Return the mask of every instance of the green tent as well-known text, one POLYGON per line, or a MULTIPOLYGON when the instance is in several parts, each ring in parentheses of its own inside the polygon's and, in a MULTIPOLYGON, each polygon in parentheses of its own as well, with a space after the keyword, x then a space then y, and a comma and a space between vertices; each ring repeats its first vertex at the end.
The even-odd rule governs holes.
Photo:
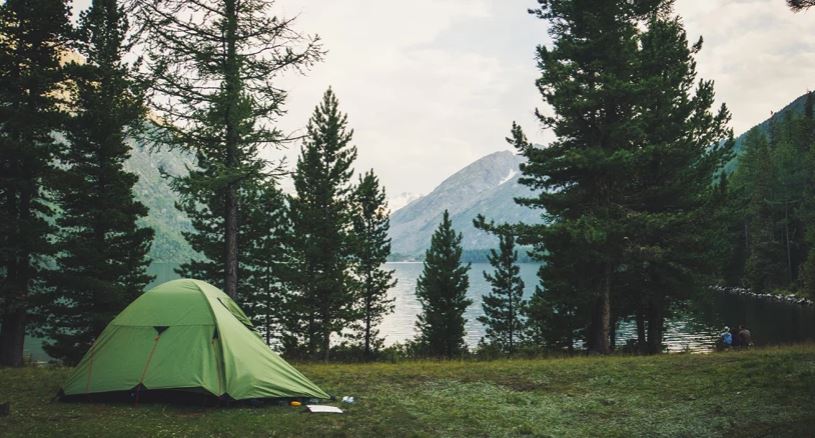
POLYGON ((146 292, 127 307, 108 325, 82 359, 62 388, 63 394, 68 397, 87 394, 173 390, 211 394, 218 397, 237 400, 263 398, 330 398, 327 394, 269 348, 253 328, 249 319, 228 295, 206 282, 189 279, 180 279, 164 283, 146 292))

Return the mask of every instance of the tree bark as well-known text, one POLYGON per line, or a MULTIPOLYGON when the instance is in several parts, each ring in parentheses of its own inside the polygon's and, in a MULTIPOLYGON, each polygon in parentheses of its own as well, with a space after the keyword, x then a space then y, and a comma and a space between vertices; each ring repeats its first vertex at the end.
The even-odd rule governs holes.
POLYGON ((616 324, 617 320, 616 316, 610 317, 609 334, 609 351, 613 351, 616 350, 616 342, 617 326, 616 324))
POLYGON ((330 358, 330 336, 331 332, 329 330, 325 330, 324 332, 323 341, 323 361, 328 362, 330 358))
MULTIPOLYGON (((237 107, 240 96, 240 73, 236 47, 237 31, 237 6, 235 0, 225 0, 225 9, 227 22, 226 31, 226 36, 225 85, 227 106, 226 110, 225 131, 226 165, 229 170, 233 170, 237 165, 238 159, 237 155, 239 138, 237 128, 238 120, 237 107)), ((235 300, 237 295, 238 269, 238 218, 237 183, 233 181, 227 184, 225 204, 225 292, 235 300)))
POLYGON ((365 324, 364 355, 366 359, 371 359, 371 320, 371 310, 370 293, 366 299, 365 324))
POLYGON ((604 274, 599 294, 597 298, 597 308, 596 319, 593 332, 594 334, 590 351, 601 354, 607 354, 610 352, 609 347, 610 309, 611 265, 606 262, 604 270, 604 274))
MULTIPOLYGON (((24 239, 17 253, 13 255, 6 267, 6 276, 5 283, 10 292, 6 294, 6 302, 0 332, 0 366, 19 367, 23 365, 23 357, 27 310, 28 287, 31 274, 30 256, 31 252, 30 242, 24 239)), ((19 194, 19 201, 10 196, 8 208, 11 217, 18 221, 14 225, 17 235, 22 235, 21 224, 29 224, 32 218, 31 206, 33 197, 36 192, 36 186, 30 173, 31 165, 30 160, 24 160, 22 167, 22 174, 26 177, 27 183, 22 185, 19 194)), ((33 143, 22 140, 21 143, 29 144, 33 143)))
POLYGON ((237 255, 238 247, 237 236, 238 232, 237 219, 237 206, 236 191, 234 186, 232 184, 227 188, 226 205, 225 230, 225 292, 235 301, 237 297, 238 267, 238 259, 237 255))
POLYGON ((649 308, 648 329, 648 354, 657 354, 662 352, 663 329, 663 315, 662 302, 654 297, 649 308))
POLYGON ((638 353, 643 354, 646 352, 646 343, 647 343, 645 322, 646 318, 644 309, 640 308, 636 314, 637 340, 637 347, 638 353))
POLYGON ((0 367, 21 367, 23 364, 23 357, 25 333, 25 325, 26 313, 25 309, 18 308, 7 312, 3 315, 3 321, 0 327, 0 367))

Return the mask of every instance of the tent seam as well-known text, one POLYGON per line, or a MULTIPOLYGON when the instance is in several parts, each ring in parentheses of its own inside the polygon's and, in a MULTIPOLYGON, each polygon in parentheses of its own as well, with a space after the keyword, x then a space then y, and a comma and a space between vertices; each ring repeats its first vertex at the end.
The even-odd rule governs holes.
POLYGON ((219 348, 214 352, 216 363, 216 372, 218 375, 218 390, 223 392, 223 394, 216 394, 217 397, 221 397, 222 395, 227 393, 225 386, 226 386, 225 363, 225 351, 222 340, 222 335, 218 321, 210 301, 208 297, 199 284, 198 280, 192 279, 192 281, 198 291, 205 300, 208 308, 212 317, 212 324, 218 332, 218 337, 217 339, 219 348), (219 351, 220 349, 220 358, 219 355, 219 351))

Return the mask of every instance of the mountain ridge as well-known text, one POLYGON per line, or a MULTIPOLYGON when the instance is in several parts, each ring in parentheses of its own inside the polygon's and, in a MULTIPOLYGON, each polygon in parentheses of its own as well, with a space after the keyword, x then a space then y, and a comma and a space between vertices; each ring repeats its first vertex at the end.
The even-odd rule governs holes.
POLYGON ((445 209, 449 211, 454 228, 463 234, 462 244, 465 249, 479 250, 492 247, 498 241, 495 237, 475 228, 472 223, 477 214, 484 214, 496 222, 537 221, 540 215, 532 210, 516 205, 513 198, 532 194, 526 188, 518 183, 520 172, 519 166, 525 160, 508 149, 489 154, 471 163, 442 181, 433 191, 391 214, 390 234, 394 259, 418 258, 429 245, 430 237, 437 226, 445 209))
MULTIPOLYGON (((453 227, 463 235, 462 243, 465 253, 483 253, 497 245, 497 238, 474 228, 472 221, 479 213, 499 223, 512 222, 541 223, 541 211, 517 205, 513 199, 534 195, 529 189, 518 182, 520 175, 519 166, 523 158, 507 150, 489 154, 471 163, 443 180, 434 190, 392 213, 391 218, 392 260, 420 259, 430 243, 430 237, 437 226, 446 207, 450 212, 453 227), (475 184, 472 180, 482 178, 481 184, 475 184), (496 176, 503 173, 503 177, 496 176)), ((767 133, 771 123, 790 113, 802 115, 808 92, 804 93, 765 120, 753 126, 767 133)), ((731 172, 735 167, 748 130, 735 137, 734 156, 725 168, 731 172)))

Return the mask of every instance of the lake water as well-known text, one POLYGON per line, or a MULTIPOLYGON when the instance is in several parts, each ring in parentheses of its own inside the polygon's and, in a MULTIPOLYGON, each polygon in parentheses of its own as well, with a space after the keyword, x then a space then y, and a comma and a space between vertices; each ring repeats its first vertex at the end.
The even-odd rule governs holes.
MULTIPOLYGON (((712 350, 724 325, 735 326, 742 324, 749 328, 757 345, 771 345, 815 340, 815 308, 764 301, 750 297, 727 295, 712 292, 705 300, 692 303, 676 311, 675 315, 666 321, 665 342, 670 352, 687 351, 702 352, 712 350)), ((388 345, 416 337, 415 325, 416 315, 422 310, 415 296, 416 281, 422 270, 422 263, 387 263, 388 268, 394 269, 398 283, 389 293, 395 300, 395 312, 385 317, 380 330, 388 345)), ((484 333, 483 326, 475 319, 482 314, 481 296, 491 291, 489 284, 482 275, 482 271, 492 272, 491 265, 484 263, 473 263, 469 272, 470 284, 468 296, 474 303, 466 310, 466 343, 471 346, 476 346, 484 333)), ((520 273, 525 285, 525 298, 531 296, 537 283, 538 264, 520 264, 520 273)), ((618 327, 618 345, 624 345, 626 339, 636 339, 636 329, 634 322, 621 322, 618 327)))
MULTIPOLYGON (((670 352, 686 351, 702 352, 712 350, 723 327, 743 324, 751 330, 756 345, 772 345, 815 340, 815 307, 805 307, 761 300, 746 296, 734 296, 711 292, 705 299, 689 304, 666 321, 665 342, 670 352)), ((396 262, 386 264, 387 268, 395 270, 396 286, 390 290, 390 296, 395 299, 395 311, 385 317, 380 329, 387 346, 416 337, 415 320, 421 309, 415 295, 416 282, 424 265, 419 262, 396 262)), ((468 296, 474 302, 466 311, 466 341, 469 346, 476 346, 484 333, 483 326, 475 319, 482 314, 480 297, 490 291, 490 285, 482 276, 483 271, 493 271, 488 263, 473 263, 469 272, 470 284, 468 296)), ((531 296, 538 281, 537 276, 538 264, 521 263, 520 274, 525 284, 525 298, 531 296)), ((171 265, 154 264, 151 268, 151 273, 156 276, 156 284, 177 277, 171 265)), ((636 338, 635 323, 626 321, 619 323, 617 345, 624 345, 626 340, 636 338)))
MULTIPOLYGON (((704 300, 692 303, 679 310, 666 323, 665 342, 670 352, 686 351, 703 352, 712 350, 718 335, 725 325, 732 326, 743 324, 751 330, 756 345, 772 345, 808 341, 815 341, 815 306, 805 307, 761 300, 746 296, 734 296, 711 292, 704 300)), ((387 263, 387 268, 395 270, 395 277, 399 283, 389 292, 395 300, 395 312, 385 317, 380 329, 387 346, 416 337, 415 320, 421 309, 415 295, 416 281, 423 268, 422 262, 387 263)), ((473 263, 469 272, 470 284, 468 296, 474 302, 466 311, 466 341, 469 346, 476 346, 484 333, 483 326, 475 319, 482 314, 480 297, 489 292, 490 286, 483 277, 482 272, 492 270, 490 265, 485 263, 473 263)), ((530 297, 537 283, 537 264, 525 263, 520 265, 520 273, 525 283, 525 297, 530 297)), ((157 277, 153 285, 179 277, 173 271, 174 266, 169 264, 153 264, 149 272, 157 277)), ((617 345, 624 345, 626 340, 636 338, 634 322, 621 322, 618 327, 617 345)), ((25 348, 37 360, 47 360, 36 339, 30 338, 25 348)))

